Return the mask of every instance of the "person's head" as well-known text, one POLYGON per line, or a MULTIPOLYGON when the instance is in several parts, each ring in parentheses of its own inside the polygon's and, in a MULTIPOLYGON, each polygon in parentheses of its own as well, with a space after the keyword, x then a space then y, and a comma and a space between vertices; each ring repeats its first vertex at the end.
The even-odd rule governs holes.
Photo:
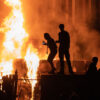
POLYGON ((44 33, 44 37, 47 41, 50 37, 49 33, 44 33))
POLYGON ((59 27, 62 32, 64 29, 64 24, 60 24, 59 27))
POLYGON ((98 57, 93 57, 92 60, 93 63, 97 64, 98 60, 98 57))

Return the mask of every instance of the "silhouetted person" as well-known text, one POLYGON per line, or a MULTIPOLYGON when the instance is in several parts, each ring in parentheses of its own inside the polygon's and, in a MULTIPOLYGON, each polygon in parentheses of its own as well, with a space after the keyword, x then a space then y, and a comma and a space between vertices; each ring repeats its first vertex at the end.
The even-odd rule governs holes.
POLYGON ((99 87, 98 81, 99 79, 97 75, 97 67, 96 66, 98 62, 98 57, 94 57, 93 56, 92 61, 89 66, 89 68, 87 72, 87 73, 89 80, 88 79, 89 83, 90 94, 90 98, 89 100, 93 99, 91 100, 99 100, 95 97, 99 97, 97 96, 98 94, 99 89, 98 91, 99 87))
POLYGON ((53 62, 53 60, 56 55, 57 51, 57 47, 55 41, 50 37, 49 33, 44 33, 44 37, 47 41, 47 42, 46 44, 43 40, 43 44, 48 46, 49 50, 50 48, 50 53, 48 57, 48 59, 47 59, 50 64, 52 68, 52 70, 48 73, 54 74, 55 68, 53 62))
POLYGON ((73 73, 70 60, 69 47, 70 49, 70 37, 68 32, 64 30, 64 24, 60 24, 59 26, 60 30, 59 35, 59 40, 55 42, 57 42, 60 43, 59 50, 60 66, 60 72, 58 73, 63 74, 64 74, 64 55, 66 58, 67 62, 70 74, 71 73, 72 74, 73 73))
POLYGON ((93 76, 97 74, 97 67, 96 66, 98 61, 98 57, 94 57, 93 56, 92 61, 87 72, 87 75, 93 75, 93 76))

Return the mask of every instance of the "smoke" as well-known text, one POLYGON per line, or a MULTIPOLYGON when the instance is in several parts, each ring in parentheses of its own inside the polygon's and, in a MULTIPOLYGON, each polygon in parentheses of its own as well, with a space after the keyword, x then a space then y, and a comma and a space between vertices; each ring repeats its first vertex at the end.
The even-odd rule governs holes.
MULTIPOLYGON (((55 39, 56 41, 58 38, 58 34, 59 30, 58 26, 60 23, 64 23, 65 25, 65 31, 66 29, 69 33, 71 38, 71 42, 70 51, 71 60, 91 60, 93 56, 96 56, 100 58, 100 13, 99 8, 100 10, 100 0, 95 0, 95 2, 89 9, 88 4, 87 6, 89 0, 20 0, 22 1, 22 8, 24 16, 24 27, 28 34, 29 34, 29 38, 27 42, 24 50, 28 47, 28 44, 32 43, 34 48, 38 50, 38 54, 41 59, 43 59, 45 56, 47 47, 42 45, 42 41, 44 40, 43 34, 46 32, 50 33, 51 37, 55 39), (74 6, 72 6, 73 1, 80 1, 75 3, 77 4, 76 5, 74 10, 74 6), (82 5, 83 3, 83 1, 86 2, 84 5, 82 5), (91 13, 90 10, 89 10, 91 7, 91 13), (75 13, 74 11, 75 9, 75 13)), ((26 64, 26 62, 22 59, 16 59, 13 64, 14 68, 18 70, 19 76, 20 77, 26 76, 28 70, 26 64)), ((4 3, 4 0, 0 0, 0 28, 4 20, 9 14, 11 10, 11 8, 6 6, 4 3)), ((0 53, 3 47, 2 46, 4 38, 4 34, 0 32, 0 53)), ((41 67, 40 71, 44 71, 44 72, 51 69, 46 69, 45 65, 41 65, 41 67)), ((26 95, 28 90, 23 85, 23 90, 26 91, 26 95)), ((98 68, 100 65, 100 59, 99 61, 98 68)))
MULTIPOLYGON (((99 4, 100 1, 96 0, 94 1, 96 2, 90 2, 94 4, 90 4, 89 5, 89 0, 88 1, 83 0, 85 1, 80 0, 80 1, 66 0, 60 1, 62 0, 46 0, 42 1, 38 0, 31 0, 25 1, 27 0, 22 0, 22 8, 24 16, 24 26, 26 30, 29 35, 29 39, 26 44, 27 45, 30 43, 32 43, 34 48, 36 48, 40 57, 40 58, 44 58, 46 54, 46 46, 44 46, 43 47, 42 42, 44 39, 43 35, 46 32, 50 33, 51 37, 55 39, 56 41, 58 38, 58 34, 59 30, 58 26, 60 23, 64 23, 65 25, 65 31, 66 29, 69 33, 71 37, 71 44, 70 51, 71 59, 74 60, 83 60, 83 59, 87 60, 91 60, 93 56, 98 56, 99 58, 100 54, 99 52, 100 50, 100 42, 99 44, 100 38, 100 26, 100 19, 99 21, 100 12, 98 9, 100 8, 99 4)), ((2 0, 0 0, 0 9, 1 9, 0 14, 0 21, 2 22, 4 18, 8 15, 11 9, 5 6, 2 0)), ((1 34, 0 37, 3 37, 1 34)), ((2 38, 1 41, 3 41, 2 38)))
POLYGON ((27 77, 27 75, 28 69, 25 61, 23 60, 25 59, 15 59, 13 63, 14 70, 16 71, 17 69, 18 73, 19 78, 25 77, 23 78, 27 77))
POLYGON ((95 1, 95 3, 88 6, 87 4, 89 1, 88 2, 84 1, 74 2, 76 3, 75 14, 72 10, 74 6, 72 4, 74 3, 70 1, 72 0, 56 1, 58 0, 50 0, 46 1, 46 0, 44 2, 39 0, 35 1, 29 0, 28 2, 24 1, 23 2, 23 10, 25 19, 25 23, 24 24, 27 31, 30 35, 30 37, 31 37, 29 41, 31 41, 36 48, 37 48, 40 55, 44 56, 46 51, 46 47, 42 46, 42 40, 44 40, 43 35, 46 32, 50 33, 51 37, 53 37, 56 41, 58 38, 58 33, 59 31, 58 26, 60 23, 64 23, 65 24, 65 28, 69 33, 71 37, 71 46, 70 51, 71 55, 71 59, 76 60, 76 59, 81 60, 81 59, 90 60, 94 56, 98 56, 99 58, 100 54, 99 52, 100 50, 100 42, 99 44, 100 39, 99 24, 95 23, 99 21, 100 21, 99 19, 96 19, 98 15, 97 8, 96 6, 100 7, 99 6, 97 2, 99 1, 95 1), (69 4, 67 4, 68 2, 66 1, 69 1, 69 4))
POLYGON ((73 39, 71 40, 75 42, 73 43, 72 44, 73 48, 72 48, 72 52, 75 51, 74 54, 76 54, 76 58, 77 58, 81 59, 79 58, 87 59, 87 60, 94 56, 98 56, 99 58, 100 52, 99 54, 100 46, 100 42, 99 44, 100 38, 100 36, 98 32, 94 30, 92 30, 87 27, 86 28, 86 24, 85 26, 80 26, 76 27, 73 31, 75 31, 71 33, 73 33, 73 38, 72 36, 73 39), (74 51, 73 49, 74 48, 74 51))

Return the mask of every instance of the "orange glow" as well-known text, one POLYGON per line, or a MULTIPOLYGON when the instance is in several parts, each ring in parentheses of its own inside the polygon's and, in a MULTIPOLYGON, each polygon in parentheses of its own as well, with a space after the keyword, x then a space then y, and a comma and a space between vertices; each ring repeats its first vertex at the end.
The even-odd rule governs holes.
POLYGON ((11 74, 13 69, 12 66, 12 61, 10 60, 11 61, 6 62, 8 61, 4 62, 1 62, 0 65, 1 72, 3 72, 1 76, 7 75, 11 74))
MULTIPOLYGON (((37 55, 35 54, 34 53, 34 48, 33 50, 32 45, 29 45, 25 58, 27 66, 28 66, 28 73, 27 74, 30 79, 34 79, 38 78, 37 77, 37 69, 39 68, 37 68, 39 65, 39 59, 37 55)), ((33 93, 34 87, 37 81, 36 80, 32 81, 32 80, 30 82, 32 85, 32 100, 33 98, 33 93)))
MULTIPOLYGON (((23 26, 24 19, 23 16, 21 8, 21 1, 19 0, 5 0, 5 3, 6 5, 11 7, 12 9, 12 10, 8 16, 4 19, 3 26, 5 27, 1 27, 0 30, 0 31, 4 33, 5 39, 3 43, 3 49, 1 55, 2 59, 1 57, 0 68, 1 73, 2 71, 2 75, 0 75, 0 77, 4 76, 5 75, 13 74, 15 69, 13 69, 13 60, 17 58, 17 59, 20 58, 25 58, 26 63, 28 68, 28 72, 27 74, 29 79, 34 78, 36 79, 36 76, 37 68, 39 64, 39 60, 38 56, 34 53, 34 47, 33 49, 31 45, 30 44, 25 55, 22 56, 22 49, 23 49, 22 47, 28 39, 28 35, 25 30, 23 26)), ((36 82, 30 82, 32 85, 32 92, 36 82)))
POLYGON ((10 0, 6 0, 5 3, 7 5, 11 7, 12 7, 12 11, 10 13, 4 20, 3 26, 5 27, 1 27, 0 31, 1 30, 4 33, 5 39, 3 43, 3 48, 1 56, 2 58, 1 57, 0 69, 3 69, 1 70, 3 73, 3 75, 7 75, 12 73, 14 69, 13 68, 12 63, 15 58, 21 58, 22 56, 21 57, 21 52, 22 46, 25 41, 25 39, 29 38, 28 37, 28 35, 25 31, 23 27, 23 20, 24 22, 23 16, 21 10, 21 4, 19 0, 13 0, 15 1, 10 0), (6 71, 7 69, 8 71, 8 72, 6 71))

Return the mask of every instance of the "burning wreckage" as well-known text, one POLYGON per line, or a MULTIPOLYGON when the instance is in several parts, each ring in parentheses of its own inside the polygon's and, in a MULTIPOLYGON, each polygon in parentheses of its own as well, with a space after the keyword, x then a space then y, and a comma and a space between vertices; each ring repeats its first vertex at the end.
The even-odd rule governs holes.
POLYGON ((26 66, 26 64, 24 60, 22 59, 16 59, 14 62, 14 66, 13 66, 16 70, 15 74, 3 75, 3 73, 1 73, 0 86, 0 99, 3 100, 18 100, 16 99, 21 100, 29 100, 34 98, 34 100, 37 100, 35 99, 37 96, 37 94, 35 96, 34 92, 40 94, 37 89, 38 89, 37 86, 39 87, 39 82, 33 75, 32 77, 34 78, 28 78, 27 72, 28 70, 26 66), (31 85, 34 84, 34 87, 31 85))
POLYGON ((1 80, 0 81, 0 100, 31 100, 29 99, 38 100, 36 99, 40 97, 38 97, 40 93, 38 93, 39 89, 38 91, 39 87, 39 83, 37 79, 37 83, 36 83, 33 91, 35 92, 30 91, 32 90, 32 86, 30 82, 30 79, 32 81, 36 81, 36 79, 32 79, 24 78, 26 79, 22 78, 18 79, 18 73, 16 70, 15 74, 14 74, 3 76, 1 80), (35 96, 32 96, 33 95, 35 96))
MULTIPOLYGON (((82 100, 90 100, 86 98, 91 97, 94 95, 91 96, 91 91, 95 92, 94 93, 95 100, 99 100, 95 98, 100 96, 99 95, 99 91, 100 89, 99 84, 100 84, 97 80, 93 82, 93 80, 88 81, 86 76, 77 76, 81 74, 84 75, 88 68, 87 61, 74 61, 72 62, 73 70, 74 71, 76 76, 69 76, 67 77, 64 76, 50 75, 47 74, 50 69, 50 68, 47 62, 45 61, 40 62, 41 63, 39 68, 38 69, 39 64, 39 59, 33 47, 30 43, 26 46, 23 44, 27 44, 27 42, 29 38, 29 34, 27 34, 23 26, 25 26, 23 24, 24 20, 22 10, 21 0, 5 0, 4 3, 6 6, 11 8, 11 10, 7 17, 2 21, 4 21, 2 25, 0 27, 0 33, 4 33, 3 47, 2 51, 0 55, 0 74, 1 72, 0 79, 0 100, 17 100, 15 99, 22 100, 31 100, 29 99, 38 100, 66 100, 64 99, 72 100, 72 96, 77 97, 77 100, 81 99, 82 100), (16 59, 16 58, 18 59, 14 62, 14 66, 13 64, 13 60, 16 59), (13 76, 13 74, 15 69, 17 70, 13 76), (96 87, 92 87, 92 85, 94 86, 96 87), (39 79, 41 80, 36 80, 39 79)), ((61 17, 58 15, 68 16, 66 17, 67 21, 65 22, 69 22, 70 16, 72 19, 72 23, 73 23, 77 26, 75 23, 79 20, 80 17, 78 17, 83 15, 83 20, 87 20, 87 18, 85 15, 90 15, 93 13, 95 16, 95 9, 93 8, 99 8, 97 7, 92 7, 94 2, 94 0, 89 0, 87 5, 87 0, 81 0, 80 4, 79 6, 79 1, 71 0, 67 0, 67 4, 66 8, 61 6, 66 4, 62 0, 62 3, 57 1, 52 0, 50 1, 55 2, 55 4, 51 6, 53 12, 53 18, 58 19, 54 15, 61 17), (54 9, 57 5, 58 3, 59 5, 59 10, 54 9), (85 14, 86 5, 89 8, 85 14), (81 11, 80 7, 81 5, 82 9, 81 11), (80 13, 78 13, 78 12, 80 8, 80 13), (63 12, 64 14, 60 13, 58 12, 63 12), (67 11, 68 14, 66 15, 66 11, 67 11), (76 13, 76 11, 79 15, 79 16, 76 13), (77 9, 75 9, 76 7, 77 5, 77 9)), ((92 35, 91 38, 89 34, 84 34, 90 32, 83 32, 84 28, 82 28, 82 38, 83 36, 87 39, 86 40, 82 40, 81 43, 86 43, 87 47, 89 44, 95 44, 89 46, 92 48, 96 46, 94 45, 100 42, 96 41, 98 42, 91 40, 93 41, 92 43, 87 41, 87 43, 85 41, 96 36, 92 35)), ((59 72, 59 62, 55 61, 56 71, 59 72)), ((79 44, 79 39, 76 39, 76 37, 75 36, 76 44, 80 45, 80 47, 84 47, 85 45, 81 46, 80 42, 79 44)), ((65 74, 68 74, 68 67, 65 67, 65 74)), ((44 3, 43 6, 39 7, 42 11, 44 8, 44 3)), ((37 10, 32 8, 32 11, 36 13, 37 10)), ((91 49, 85 53, 87 54, 87 52, 90 54, 91 49)), ((41 5, 37 0, 37 4, 41 5)), ((37 14, 35 15, 39 16, 40 16, 40 12, 39 15, 37 14)), ((78 32, 76 27, 75 31, 78 32)), ((64 19, 62 16, 60 19, 64 19)), ((79 38, 79 33, 77 35, 79 38)), ((80 49, 79 46, 77 47, 80 49)), ((82 54, 84 54, 83 51, 82 54)), ((47 11, 48 13, 48 8, 47 11)))
MULTIPOLYGON (((73 61, 72 63, 75 75, 71 76, 67 71, 67 69, 65 70, 65 74, 67 75, 56 75, 58 74, 52 75, 48 74, 48 72, 50 69, 51 68, 48 62, 44 60, 45 61, 40 61, 40 62, 37 73, 37 78, 35 79, 30 79, 26 76, 23 73, 24 77, 21 78, 20 73, 22 74, 21 70, 18 69, 16 70, 20 70, 18 72, 16 71, 14 75, 7 75, 2 77, 1 85, 0 98, 2 100, 52 100, 62 100, 63 97, 63 100, 67 99, 70 100, 70 99, 75 97, 76 98, 79 100, 87 100, 91 97, 89 96, 94 96, 95 98, 99 97, 99 91, 100 87, 99 86, 99 81, 97 84, 97 78, 95 78, 96 86, 94 82, 93 83, 94 78, 93 76, 92 78, 93 80, 89 79, 85 74, 87 67, 85 66, 89 65, 90 62, 82 61, 73 61), (36 81, 33 91, 32 88, 31 82, 35 81, 36 81), (91 91, 93 92, 95 93, 91 93, 91 91), (91 90, 92 89, 94 90, 91 90)), ((59 71, 59 61, 54 61, 54 64, 56 65, 56 69, 58 73, 59 71)), ((67 63, 65 67, 66 69, 67 67, 67 63)), ((18 64, 18 61, 17 62, 18 64)))

